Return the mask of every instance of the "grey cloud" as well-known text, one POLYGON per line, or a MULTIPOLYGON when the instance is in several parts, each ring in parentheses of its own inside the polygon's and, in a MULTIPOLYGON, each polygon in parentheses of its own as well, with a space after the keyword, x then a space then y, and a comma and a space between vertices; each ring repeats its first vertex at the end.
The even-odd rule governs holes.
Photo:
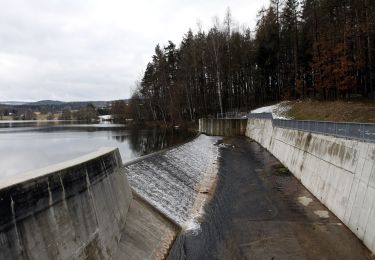
POLYGON ((95 0, 0 0, 0 100, 31 100, 48 99, 71 100, 107 100, 130 97, 134 82, 139 76, 150 58, 157 43, 165 44, 170 39, 178 44, 189 27, 195 27, 197 17, 203 20, 204 29, 211 25, 212 16, 216 15, 223 16, 227 5, 232 8, 234 17, 241 23, 253 24, 256 12, 261 6, 267 4, 268 0, 259 0, 255 1, 241 0, 228 1, 216 0, 200 1, 196 0, 186 1, 161 0, 157 1, 140 0, 134 1, 113 0, 109 1, 95 0))

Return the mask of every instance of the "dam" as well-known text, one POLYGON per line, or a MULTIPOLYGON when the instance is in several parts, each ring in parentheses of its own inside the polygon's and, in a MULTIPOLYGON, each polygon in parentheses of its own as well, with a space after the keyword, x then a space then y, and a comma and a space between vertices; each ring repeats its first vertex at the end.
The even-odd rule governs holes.
POLYGON ((165 259, 175 239, 182 230, 199 231, 199 222, 203 215, 203 207, 213 192, 212 188, 216 182, 218 147, 215 145, 219 138, 201 135, 190 142, 133 161, 123 165, 118 148, 105 148, 76 159, 19 175, 2 182, 0 188, 1 223, 0 228, 0 259, 165 259))
MULTIPOLYGON (((365 211, 359 210, 358 197, 336 190, 335 180, 344 191, 348 186, 334 174, 341 172, 333 168, 328 175, 333 177, 324 185, 326 190, 320 196, 314 189, 323 185, 323 181, 317 182, 318 172, 324 172, 323 166, 311 173, 318 163, 291 149, 302 151, 306 146, 310 155, 317 151, 317 137, 308 138, 308 133, 293 134, 284 129, 277 132, 268 119, 240 119, 241 121, 220 122, 216 129, 209 120, 200 126, 201 135, 186 143, 123 164, 117 148, 105 148, 73 160, 16 176, 0 183, 0 259, 323 259, 374 259, 371 246, 373 242, 372 207, 365 211), (344 201, 346 209, 350 207, 352 213, 340 213, 340 206, 344 201), (293 142, 288 151, 281 145, 293 142), (349 196, 347 200, 338 196, 349 196), (350 220, 356 225, 350 226, 350 220)), ((325 158, 325 162, 331 162, 333 166, 324 164, 330 169, 340 163, 340 153, 353 161, 369 153, 346 155, 340 147, 328 153, 339 158, 325 158)), ((371 205, 374 201, 371 193, 365 192, 362 200, 371 205)), ((344 170, 349 164, 347 159, 340 167, 344 170)), ((356 148, 353 142, 349 147, 356 148)))

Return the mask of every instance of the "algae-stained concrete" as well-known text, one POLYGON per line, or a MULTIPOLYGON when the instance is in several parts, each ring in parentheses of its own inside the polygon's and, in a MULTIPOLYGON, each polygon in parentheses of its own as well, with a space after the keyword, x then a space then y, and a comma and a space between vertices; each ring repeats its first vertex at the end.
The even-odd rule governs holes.
POLYGON ((121 171, 122 163, 118 149, 102 149, 97 152, 84 156, 68 162, 48 167, 44 169, 24 174, 1 184, 0 197, 0 259, 109 259, 117 249, 121 231, 124 227, 128 210, 132 197, 131 190, 126 177, 121 171))
POLYGON ((130 206, 125 227, 122 233, 118 251, 116 253, 113 257, 113 259, 141 260, 165 259, 176 237, 180 230, 180 228, 170 220, 164 216, 144 200, 136 194, 132 197, 134 198, 130 206))
POLYGON ((273 127, 271 120, 261 119, 249 119, 247 129, 246 136, 256 141, 268 150, 288 168, 299 180, 347 226, 355 233, 371 251, 375 253, 375 143, 353 140, 277 127, 273 127))

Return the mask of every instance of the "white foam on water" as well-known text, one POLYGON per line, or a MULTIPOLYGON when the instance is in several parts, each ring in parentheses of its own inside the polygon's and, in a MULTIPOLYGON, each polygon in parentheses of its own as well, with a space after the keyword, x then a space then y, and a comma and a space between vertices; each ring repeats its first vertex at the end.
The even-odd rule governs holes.
POLYGON ((313 212, 321 218, 329 218, 329 212, 324 210, 318 210, 313 212))
POLYGON ((206 191, 201 189, 208 189, 217 173, 217 159, 219 155, 218 147, 215 144, 219 137, 210 137, 201 135, 194 140, 164 153, 149 157, 128 166, 125 166, 125 170, 128 176, 129 182, 133 189, 144 198, 152 205, 168 217, 173 220, 186 230, 199 232, 200 228, 199 220, 204 213, 203 208, 207 197, 209 196, 206 191))
POLYGON ((184 224, 183 228, 185 231, 186 232, 190 233, 194 235, 198 235, 201 230, 201 226, 199 222, 195 218, 191 218, 184 224))
POLYGON ((304 197, 299 197, 298 199, 299 203, 305 206, 306 208, 313 200, 313 199, 303 196, 304 197))

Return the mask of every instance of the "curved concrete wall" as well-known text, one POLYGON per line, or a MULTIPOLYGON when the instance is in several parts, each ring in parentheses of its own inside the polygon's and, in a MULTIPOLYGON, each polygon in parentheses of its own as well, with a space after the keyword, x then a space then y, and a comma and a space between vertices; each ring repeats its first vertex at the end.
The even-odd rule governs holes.
POLYGON ((302 183, 355 233, 371 251, 375 253, 375 144, 323 135, 276 127, 272 126, 271 120, 261 119, 249 119, 247 127, 246 136, 256 141, 268 150, 288 168, 302 183))
POLYGON ((201 118, 203 119, 199 119, 199 131, 208 135, 217 136, 232 136, 245 135, 247 123, 247 119, 211 119, 201 118))
POLYGON ((0 183, 0 259, 109 259, 117 249, 122 230, 125 226, 125 222, 132 195, 126 176, 120 172, 121 160, 118 150, 108 148, 65 163, 56 165, 40 170, 21 175, 4 183, 0 183))

